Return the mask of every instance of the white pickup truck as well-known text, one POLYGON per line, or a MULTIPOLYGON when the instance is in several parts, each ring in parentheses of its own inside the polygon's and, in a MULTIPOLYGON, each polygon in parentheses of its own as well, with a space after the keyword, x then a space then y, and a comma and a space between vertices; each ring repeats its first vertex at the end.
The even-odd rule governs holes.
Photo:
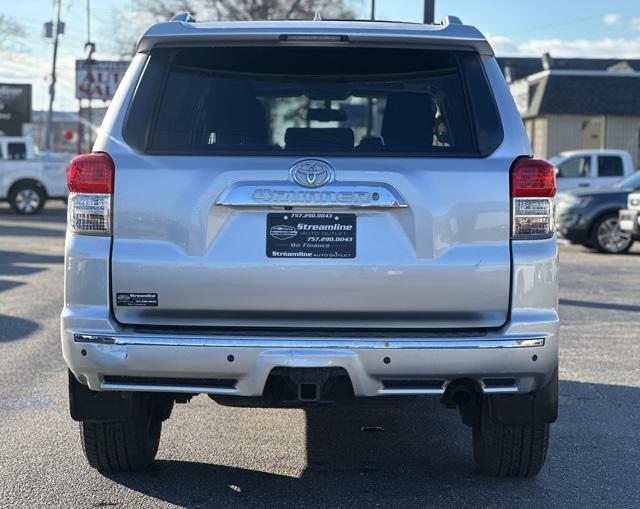
POLYGON ((608 186, 613 184, 617 181, 634 173, 635 169, 631 155, 626 150, 576 150, 563 152, 548 161, 557 168, 557 187, 559 191, 563 191, 580 187, 601 186, 608 186))
POLYGON ((14 211, 23 214, 35 214, 41 210, 47 199, 66 199, 67 195, 66 178, 66 171, 70 157, 54 154, 37 154, 32 138, 24 137, 0 137, 0 200, 8 200, 14 211))

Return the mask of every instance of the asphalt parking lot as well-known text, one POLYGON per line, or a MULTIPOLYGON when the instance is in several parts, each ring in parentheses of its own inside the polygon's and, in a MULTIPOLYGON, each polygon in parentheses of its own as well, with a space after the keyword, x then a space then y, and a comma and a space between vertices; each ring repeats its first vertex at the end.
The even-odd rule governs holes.
POLYGON ((177 406, 172 419, 166 423, 156 465, 144 473, 100 475, 84 463, 76 424, 68 417, 66 371, 59 344, 58 317, 61 309, 65 212, 61 205, 51 205, 37 218, 18 217, 0 204, 0 507, 9 507, 323 507, 595 507, 640 508, 640 244, 625 256, 600 255, 579 247, 561 246, 561 416, 553 428, 547 465, 537 479, 525 481, 495 481, 475 473, 471 456, 471 436, 455 412, 442 409, 436 399, 418 399, 407 403, 376 408, 306 410, 263 410, 220 407, 200 395, 191 404, 177 406))

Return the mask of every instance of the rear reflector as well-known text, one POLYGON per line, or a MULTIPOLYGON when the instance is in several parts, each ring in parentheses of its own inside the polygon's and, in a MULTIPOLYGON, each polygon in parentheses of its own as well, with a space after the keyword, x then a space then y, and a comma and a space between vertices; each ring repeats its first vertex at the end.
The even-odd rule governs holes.
POLYGON ((68 186, 70 193, 68 200, 68 229, 74 233, 84 235, 96 235, 109 236, 111 232, 111 206, 114 172, 114 163, 110 156, 105 153, 81 154, 71 161, 68 172, 68 186))
POLYGON ((105 153, 92 153, 79 155, 72 160, 69 167, 67 181, 69 191, 79 193, 101 193, 110 194, 112 191, 114 168, 114 164, 110 156, 105 153))
POLYGON ((554 230, 553 218, 549 217, 520 217, 516 216, 514 218, 513 239, 547 238, 551 236, 554 230))
POLYGON ((511 171, 511 189, 513 212, 512 238, 517 240, 550 238, 555 233, 554 210, 553 197, 556 192, 555 167, 545 161, 523 158, 516 161, 511 171))

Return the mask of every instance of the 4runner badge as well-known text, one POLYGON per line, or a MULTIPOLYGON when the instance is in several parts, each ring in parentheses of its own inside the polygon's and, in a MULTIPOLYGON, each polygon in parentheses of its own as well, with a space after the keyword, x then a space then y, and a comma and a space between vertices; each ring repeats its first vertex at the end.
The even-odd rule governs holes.
POLYGON ((334 170, 329 163, 315 159, 307 159, 298 162, 291 168, 290 173, 291 179, 300 186, 307 188, 315 188, 320 187, 334 180, 334 170))

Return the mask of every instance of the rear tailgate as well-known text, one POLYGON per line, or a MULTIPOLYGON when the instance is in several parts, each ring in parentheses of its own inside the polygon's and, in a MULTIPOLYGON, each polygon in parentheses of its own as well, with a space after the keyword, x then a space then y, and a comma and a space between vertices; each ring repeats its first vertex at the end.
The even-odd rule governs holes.
MULTIPOLYGON (((343 55, 315 53, 318 80, 300 72, 284 79, 251 75, 248 79, 233 61, 248 61, 219 55, 157 55, 159 70, 148 65, 147 74, 173 68, 164 88, 153 93, 161 98, 143 141, 127 126, 124 137, 140 152, 113 153, 116 169, 113 211, 112 294, 115 317, 124 324, 177 326, 419 328, 469 328, 501 326, 508 318, 510 290, 510 220, 509 169, 514 157, 486 156, 487 144, 478 130, 479 122, 495 126, 496 119, 477 119, 487 103, 488 88, 462 91, 470 76, 459 76, 461 63, 479 58, 439 50, 419 65, 408 59, 372 79, 366 52, 346 60, 359 62, 354 77, 331 80, 331 64, 343 55), (428 103, 426 128, 418 114, 428 103), (468 102, 482 98, 484 106, 470 107, 468 102), (261 127, 264 110, 268 125, 261 127), (224 66, 224 77, 215 73, 224 66)), ((261 63, 253 63, 262 73, 280 59, 261 52, 261 63)), ((129 116, 138 112, 135 98, 129 116)), ((501 142, 496 130, 493 149, 501 142)))

